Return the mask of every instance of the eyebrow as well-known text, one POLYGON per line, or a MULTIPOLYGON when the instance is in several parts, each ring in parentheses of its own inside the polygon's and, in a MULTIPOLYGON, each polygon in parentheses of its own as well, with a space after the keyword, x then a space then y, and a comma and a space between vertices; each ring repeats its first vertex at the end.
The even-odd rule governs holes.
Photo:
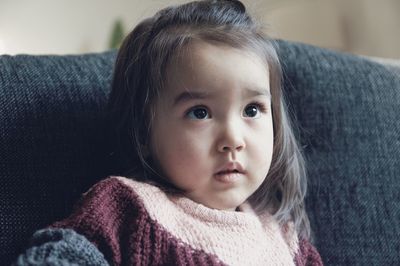
MULTIPOLYGON (((177 105, 181 103, 186 102, 193 100, 200 99, 205 99, 213 97, 213 93, 200 91, 190 91, 186 90, 178 95, 179 96, 175 97, 173 105, 177 105)), ((264 88, 246 88, 246 96, 251 97, 261 96, 265 96, 269 98, 270 101, 271 97, 270 91, 264 88)))
POLYGON ((210 93, 195 91, 184 91, 177 96, 174 101, 174 106, 184 102, 186 102, 197 99, 204 99, 209 98, 211 97, 210 93))

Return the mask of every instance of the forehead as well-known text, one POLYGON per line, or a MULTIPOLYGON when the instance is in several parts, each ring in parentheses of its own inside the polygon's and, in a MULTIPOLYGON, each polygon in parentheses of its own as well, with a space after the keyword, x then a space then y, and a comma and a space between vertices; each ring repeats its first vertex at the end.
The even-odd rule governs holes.
POLYGON ((201 90, 210 92, 216 88, 234 89, 247 88, 253 90, 264 90, 269 94, 269 74, 268 65, 265 59, 257 53, 249 49, 243 49, 233 48, 229 46, 212 44, 206 42, 198 41, 185 46, 185 49, 180 50, 168 66, 166 72, 166 90, 169 94, 175 91, 187 90, 201 90))
POLYGON ((255 47, 251 47, 248 45, 241 48, 230 46, 230 45, 218 42, 209 42, 201 40, 194 40, 185 45, 180 49, 172 56, 170 64, 167 65, 170 67, 174 67, 184 64, 185 68, 190 67, 196 67, 196 61, 200 60, 200 62, 209 61, 214 58, 218 57, 220 60, 229 58, 230 61, 235 60, 241 61, 245 58, 253 61, 263 67, 268 71, 268 63, 266 57, 261 49, 255 47))

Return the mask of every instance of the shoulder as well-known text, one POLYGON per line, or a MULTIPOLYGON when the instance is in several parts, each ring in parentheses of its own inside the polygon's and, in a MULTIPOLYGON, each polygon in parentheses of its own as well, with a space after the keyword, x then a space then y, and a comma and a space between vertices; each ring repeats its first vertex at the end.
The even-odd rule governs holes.
POLYGON ((290 221, 282 226, 281 230, 284 237, 290 249, 292 255, 294 258, 296 266, 316 266, 323 265, 320 255, 315 247, 311 243, 308 239, 302 238, 298 236, 298 233, 292 221, 290 221))
POLYGON ((261 222, 266 230, 270 232, 276 232, 276 235, 285 243, 289 250, 290 254, 294 259, 299 249, 299 242, 298 233, 294 225, 293 221, 288 221, 282 224, 277 220, 275 216, 268 211, 263 212, 265 213, 258 214, 261 222))
POLYGON ((149 193, 150 190, 160 190, 154 186, 128 179, 129 178, 112 176, 100 181, 93 186, 84 194, 76 205, 71 215, 66 218, 51 225, 49 229, 68 229, 72 230, 78 234, 84 236, 100 250, 107 260, 118 264, 122 257, 120 244, 124 236, 119 232, 128 232, 132 235, 139 226, 139 225, 151 223, 149 213, 139 193, 149 193))
POLYGON ((134 190, 126 186, 119 178, 115 177, 109 177, 100 181, 94 185, 87 191, 83 193, 79 200, 75 203, 74 207, 73 214, 82 213, 92 213, 92 216, 99 212, 103 213, 107 213, 110 211, 114 211, 120 208, 125 208, 127 204, 134 204, 138 201, 138 197, 134 190))
POLYGON ((129 178, 112 176, 102 180, 91 187, 87 192, 83 194, 79 201, 76 203, 72 212, 68 217, 51 225, 54 228, 68 228, 73 229, 77 232, 84 235, 98 235, 100 230, 105 235, 111 233, 115 229, 122 228, 126 226, 130 223, 142 217, 148 217, 148 212, 138 192, 146 191, 153 188, 153 186, 127 179, 129 178))
POLYGON ((299 244, 298 251, 295 257, 295 259, 296 265, 300 266, 309 266, 307 265, 314 266, 318 266, 323 265, 323 263, 320 255, 315 247, 311 244, 309 240, 304 239, 300 239, 299 244))
POLYGON ((294 221, 289 221, 281 225, 275 220, 274 216, 267 212, 260 216, 261 220, 265 227, 269 228, 269 230, 279 231, 289 249, 289 251, 297 266, 316 266, 323 265, 320 255, 315 247, 311 244, 309 240, 302 238, 300 238, 293 222, 294 221))
POLYGON ((119 206, 124 206, 129 203, 135 203, 142 200, 141 198, 148 196, 153 197, 158 194, 163 194, 163 192, 156 186, 141 182, 128 178, 120 176, 111 176, 100 181, 91 187, 88 191, 84 193, 79 201, 76 205, 77 209, 83 205, 90 207, 87 205, 93 205, 93 207, 100 208, 102 207, 107 208, 110 204, 112 205, 119 204, 119 206))
MULTIPOLYGON (((143 202, 143 194, 148 195, 153 195, 152 191, 160 191, 157 187, 120 176, 111 176, 100 181, 91 187, 88 191, 84 193, 80 199, 75 205, 72 215, 62 222, 64 226, 66 222, 73 220, 92 222, 97 224, 101 221, 109 221, 117 219, 122 219, 127 216, 126 212, 139 214, 146 211, 143 202)), ((60 226, 60 223, 54 224, 60 226)))
POLYGON ((111 195, 124 193, 128 193, 143 188, 150 187, 154 187, 154 186, 125 177, 119 176, 110 176, 93 185, 88 191, 83 194, 83 198, 84 197, 90 196, 94 194, 98 195, 99 194, 107 194, 112 191, 111 195))
POLYGON ((97 230, 99 227, 110 228, 117 226, 124 226, 139 218, 148 217, 153 218, 159 211, 161 206, 167 206, 169 202, 168 197, 165 192, 156 186, 124 177, 118 176, 111 176, 98 182, 87 191, 75 205, 72 214, 64 220, 54 223, 51 227, 66 228, 80 228, 97 230))

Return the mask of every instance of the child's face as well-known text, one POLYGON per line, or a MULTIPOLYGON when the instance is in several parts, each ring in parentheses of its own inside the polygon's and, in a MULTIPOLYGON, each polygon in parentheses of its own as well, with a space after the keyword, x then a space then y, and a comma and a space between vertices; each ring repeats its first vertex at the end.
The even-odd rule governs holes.
POLYGON ((264 62, 254 53, 223 46, 216 46, 202 42, 190 45, 190 52, 167 69, 168 79, 166 89, 160 94, 160 100, 156 104, 156 113, 151 136, 151 152, 163 173, 174 185, 184 190, 187 197, 210 208, 232 210, 244 202, 261 184, 267 175, 271 162, 273 146, 273 123, 272 119, 268 69, 264 62))

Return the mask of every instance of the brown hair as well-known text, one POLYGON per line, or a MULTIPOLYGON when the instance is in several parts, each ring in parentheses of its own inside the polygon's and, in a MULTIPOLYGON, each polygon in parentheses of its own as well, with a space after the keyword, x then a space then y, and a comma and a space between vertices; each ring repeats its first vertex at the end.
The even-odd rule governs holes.
POLYGON ((272 102, 272 111, 274 130, 274 139, 273 156, 270 169, 264 182, 248 200, 255 210, 260 213, 271 210, 281 225, 292 220, 300 237, 308 239, 310 235, 310 228, 304 205, 304 199, 306 191, 306 175, 303 158, 293 132, 282 93, 281 86, 282 72, 278 56, 273 43, 263 32, 261 25, 254 21, 240 1, 217 0, 205 0, 166 8, 138 24, 125 39, 118 53, 109 103, 110 117, 116 140, 114 152, 119 164, 119 170, 129 177, 155 183, 164 188, 175 188, 152 167, 151 156, 147 156, 146 148, 149 142, 151 126, 154 115, 153 105, 164 85, 166 69, 169 63, 187 48, 190 43, 200 40, 217 45, 223 45, 255 52, 268 64, 272 102))

